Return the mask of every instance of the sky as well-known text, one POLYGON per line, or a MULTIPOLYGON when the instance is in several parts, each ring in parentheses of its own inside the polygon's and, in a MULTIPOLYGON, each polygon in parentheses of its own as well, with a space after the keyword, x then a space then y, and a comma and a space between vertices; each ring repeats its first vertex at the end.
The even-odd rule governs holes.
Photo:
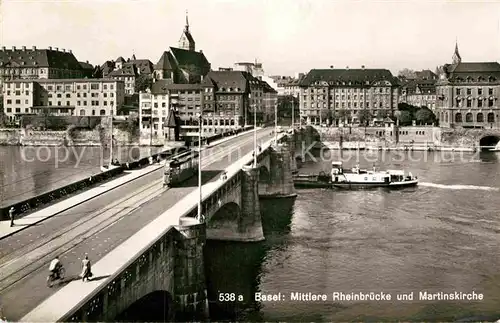
POLYGON ((232 67, 236 61, 262 61, 266 75, 292 75, 315 68, 346 68, 360 68, 362 64, 367 68, 388 68, 395 74, 403 68, 434 70, 436 66, 451 62, 456 40, 463 61, 500 61, 500 1, 430 1, 306 0, 75 0, 0 0, 0 45, 8 47, 35 46, 42 48, 54 47, 71 49, 79 61, 88 61, 95 65, 122 56, 126 59, 134 54, 139 59, 150 59, 155 65, 163 52, 177 45, 185 24, 186 9, 188 13, 190 29, 196 42, 196 50, 202 50, 214 69, 221 67, 232 67))

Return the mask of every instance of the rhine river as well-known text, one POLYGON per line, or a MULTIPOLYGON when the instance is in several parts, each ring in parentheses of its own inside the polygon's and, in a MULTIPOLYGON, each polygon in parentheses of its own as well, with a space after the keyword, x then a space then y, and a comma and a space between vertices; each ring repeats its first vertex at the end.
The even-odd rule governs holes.
MULTIPOLYGON (((242 321, 451 321, 498 320, 500 315, 500 162, 494 153, 468 154, 437 152, 360 152, 359 163, 362 168, 371 168, 374 162, 383 169, 409 169, 420 178, 419 187, 393 191, 378 190, 368 191, 339 191, 315 189, 298 190, 298 196, 292 206, 283 202, 264 205, 264 213, 266 241, 259 244, 244 244, 213 242, 207 244, 207 275, 212 320, 226 319, 242 321), (420 291, 482 293, 485 298, 481 301, 435 301, 418 299, 420 291), (392 295, 392 301, 332 301, 332 292, 357 293, 381 292, 392 295), (290 301, 291 292, 326 294, 328 301, 290 301), (255 293, 272 294, 281 293, 285 298, 280 301, 258 302, 254 300, 255 293), (228 303, 218 301, 218 293, 232 293, 243 296, 244 302, 228 303), (397 301, 395 295, 414 292, 414 301, 397 301)), ((331 160, 339 160, 339 151, 328 156, 328 161, 304 164, 301 173, 328 171, 331 160)), ((344 166, 356 165, 356 152, 343 152, 344 166)))

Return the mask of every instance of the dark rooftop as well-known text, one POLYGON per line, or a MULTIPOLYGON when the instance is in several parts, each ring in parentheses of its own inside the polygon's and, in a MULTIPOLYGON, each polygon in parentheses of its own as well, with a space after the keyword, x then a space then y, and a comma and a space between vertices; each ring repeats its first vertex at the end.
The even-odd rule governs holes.
POLYGON ((71 51, 66 51, 47 49, 36 49, 36 47, 29 49, 24 47, 21 49, 4 49, 0 50, 0 67, 41 67, 58 68, 68 70, 81 70, 81 65, 72 53, 71 51))
POLYGON ((384 80, 389 82, 393 85, 398 85, 399 83, 396 77, 394 77, 390 71, 386 69, 313 69, 300 81, 299 85, 305 87, 313 85, 316 82, 327 82, 331 85, 337 85, 348 86, 348 82, 352 82, 351 86, 365 86, 368 81, 370 85, 374 82, 384 80), (341 84, 346 81, 346 84, 341 84))

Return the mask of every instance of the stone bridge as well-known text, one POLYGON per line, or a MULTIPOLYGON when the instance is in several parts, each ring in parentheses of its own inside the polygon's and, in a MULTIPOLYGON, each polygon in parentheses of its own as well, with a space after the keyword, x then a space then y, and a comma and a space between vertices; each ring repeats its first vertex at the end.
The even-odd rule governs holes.
POLYGON ((301 135, 281 135, 277 137, 278 144, 265 143, 257 156, 258 164, 254 167, 252 153, 245 156, 226 169, 228 177, 202 185, 202 212, 204 219, 196 219, 199 190, 194 190, 168 210, 104 257, 91 268, 97 276, 89 282, 74 281, 65 286, 25 316, 21 321, 38 322, 75 321, 79 322, 104 321, 113 321, 139 302, 153 295, 163 297, 165 308, 165 320, 189 321, 208 318, 208 307, 203 252, 206 239, 237 241, 258 241, 264 239, 258 198, 292 198, 296 196, 291 175, 295 156, 292 152, 297 138, 304 139, 301 135))

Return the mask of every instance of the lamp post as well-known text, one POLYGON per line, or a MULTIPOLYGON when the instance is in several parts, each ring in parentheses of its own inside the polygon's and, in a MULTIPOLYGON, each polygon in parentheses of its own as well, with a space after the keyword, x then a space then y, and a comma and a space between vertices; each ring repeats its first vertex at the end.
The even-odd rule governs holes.
POLYGON ((111 135, 110 144, 110 155, 109 164, 109 168, 110 170, 113 162, 113 109, 111 109, 111 119, 110 124, 111 122, 110 131, 111 135))
POLYGON ((254 103, 253 107, 254 121, 254 167, 257 167, 257 137, 256 120, 256 106, 254 103))
POLYGON ((201 151, 203 123, 202 115, 203 114, 199 113, 197 115, 199 119, 198 118, 199 124, 199 133, 198 138, 199 142, 198 163, 198 187, 199 191, 198 210, 198 220, 201 221, 202 215, 202 171, 201 162, 202 160, 201 155, 201 151))
POLYGON ((294 99, 295 97, 292 93, 292 133, 294 129, 294 99))
POLYGON ((276 102, 275 105, 275 125, 274 134, 275 136, 274 141, 275 145, 277 145, 277 131, 278 123, 277 125, 278 117, 278 112, 277 114, 278 106, 276 102))

